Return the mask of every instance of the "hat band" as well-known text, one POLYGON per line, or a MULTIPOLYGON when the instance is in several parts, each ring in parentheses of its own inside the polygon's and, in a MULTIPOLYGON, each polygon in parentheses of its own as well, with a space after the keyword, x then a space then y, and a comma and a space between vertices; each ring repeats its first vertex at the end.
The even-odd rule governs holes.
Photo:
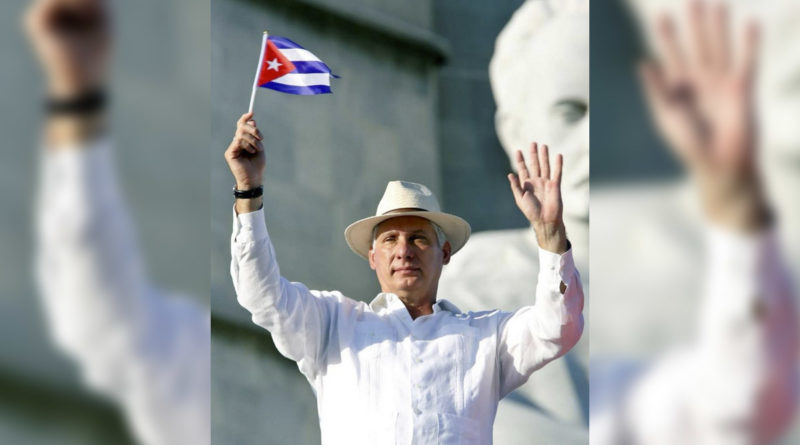
POLYGON ((378 216, 384 216, 390 214, 394 212, 400 212, 417 211, 421 211, 428 212, 429 210, 421 208, 401 208, 397 209, 393 209, 385 212, 378 216))

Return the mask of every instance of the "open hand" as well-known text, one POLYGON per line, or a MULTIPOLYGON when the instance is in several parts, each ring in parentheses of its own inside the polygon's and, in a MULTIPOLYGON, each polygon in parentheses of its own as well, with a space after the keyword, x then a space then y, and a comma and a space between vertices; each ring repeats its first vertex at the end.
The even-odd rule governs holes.
POLYGON ((673 151, 697 181, 707 215, 717 222, 729 225, 746 225, 753 216, 760 217, 764 206, 757 175, 755 150, 756 132, 752 88, 757 56, 757 29, 753 23, 748 26, 737 49, 732 45, 728 33, 728 20, 726 7, 718 4, 711 8, 701 1, 693 1, 690 7, 688 43, 684 45, 675 30, 675 25, 670 17, 661 17, 658 26, 657 41, 660 48, 658 60, 643 64, 640 73, 649 105, 657 127, 673 151))
POLYGON ((548 149, 547 145, 542 145, 541 150, 536 142, 531 144, 529 160, 530 164, 530 169, 526 166, 524 157, 521 151, 516 152, 516 164, 519 177, 512 173, 507 176, 517 205, 536 231, 539 246, 547 250, 559 253, 565 252, 567 247, 566 236, 563 220, 563 206, 560 189, 563 160, 562 154, 557 155, 554 167, 551 173, 548 149))

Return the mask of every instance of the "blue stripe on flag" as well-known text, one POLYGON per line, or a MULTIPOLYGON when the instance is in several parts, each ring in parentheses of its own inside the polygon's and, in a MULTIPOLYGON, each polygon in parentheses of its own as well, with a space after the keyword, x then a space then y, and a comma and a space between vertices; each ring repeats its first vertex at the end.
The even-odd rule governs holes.
POLYGON ((331 73, 330 69, 327 65, 322 62, 302 61, 304 62, 299 61, 291 63, 296 67, 293 73, 331 73))
MULTIPOLYGON (((340 78, 340 76, 333 74, 331 69, 324 63, 320 61, 292 61, 296 68, 293 72, 296 73, 329 73, 334 78, 340 78)), ((306 49, 287 38, 279 36, 269 36, 268 40, 272 41, 278 49, 306 49)))
POLYGON ((273 43, 277 48, 282 49, 296 48, 305 49, 303 47, 287 38, 278 36, 268 36, 268 40, 273 42, 273 43))
POLYGON ((267 88, 286 93, 300 95, 311 95, 332 93, 330 87, 326 85, 296 86, 281 84, 274 82, 271 82, 261 85, 261 87, 267 88))

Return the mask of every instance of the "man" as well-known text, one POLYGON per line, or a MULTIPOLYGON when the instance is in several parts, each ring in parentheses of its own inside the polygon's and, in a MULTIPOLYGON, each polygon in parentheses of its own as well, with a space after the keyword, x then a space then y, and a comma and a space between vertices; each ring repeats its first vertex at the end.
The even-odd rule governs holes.
POLYGON ((210 317, 207 309, 185 298, 175 298, 153 284, 146 272, 112 160, 112 139, 107 132, 108 112, 103 97, 109 83, 108 67, 111 54, 111 33, 108 6, 104 0, 37 0, 30 7, 25 18, 26 30, 45 75, 48 105, 43 134, 41 185, 37 203, 38 237, 37 262, 38 282, 49 327, 57 345, 78 364, 89 386, 111 399, 122 410, 138 443, 150 445, 210 444, 210 317))
POLYGON ((519 174, 508 177, 516 203, 535 230, 540 250, 540 269, 535 304, 513 312, 491 311, 462 313, 449 301, 437 298, 438 281, 443 266, 468 241, 470 227, 463 219, 440 211, 436 197, 423 185, 400 181, 390 182, 375 215, 352 223, 344 233, 349 246, 374 269, 382 290, 369 304, 355 301, 336 291, 314 291, 281 277, 264 220, 261 195, 265 160, 263 138, 249 112, 237 121, 237 131, 224 155, 236 182, 231 272, 239 303, 252 313, 253 322, 270 331, 280 353, 297 362, 317 396, 322 442, 328 444, 438 443, 443 444, 484 444, 492 442, 492 425, 499 400, 524 383, 534 371, 567 352, 578 340, 583 330, 583 293, 563 224, 560 184, 563 159, 559 155, 551 172, 547 146, 532 145, 527 167, 520 151, 516 158, 519 174))

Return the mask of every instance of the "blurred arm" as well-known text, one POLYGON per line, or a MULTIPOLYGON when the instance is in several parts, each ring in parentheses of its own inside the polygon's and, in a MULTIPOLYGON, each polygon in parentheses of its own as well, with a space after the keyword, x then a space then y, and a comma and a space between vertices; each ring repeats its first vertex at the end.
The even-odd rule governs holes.
POLYGON ((704 294, 700 314, 699 336, 693 346, 667 354, 655 364, 632 389, 625 409, 626 423, 635 438, 634 443, 658 444, 693 443, 769 443, 780 436, 792 420, 795 411, 798 348, 797 316, 791 284, 781 258, 774 232, 770 228, 754 233, 743 233, 715 227, 707 233, 708 251, 704 294))
POLYGON ((526 382, 532 373, 549 362, 563 355, 577 343, 583 331, 584 321, 582 313, 584 298, 580 276, 574 265, 571 248, 561 255, 539 248, 540 268, 537 285, 535 305, 521 308, 511 314, 500 323, 499 334, 498 355, 500 374, 500 394, 501 398, 526 382))
POLYGON ((708 233, 708 271, 702 311, 697 359, 699 389, 692 401, 699 416, 704 417, 710 425, 723 425, 728 428, 747 426, 749 438, 758 442, 775 439, 785 428, 793 417, 796 393, 798 346, 797 316, 792 287, 774 231, 769 228, 750 234, 714 228, 708 233))
POLYGON ((208 430, 197 427, 208 423, 209 407, 210 324, 208 312, 185 301, 166 298, 148 282, 129 218, 114 173, 109 142, 94 131, 97 118, 75 119, 72 126, 68 121, 48 122, 45 139, 50 142, 42 154, 42 181, 38 203, 38 279, 49 325, 56 343, 79 364, 83 374, 92 386, 121 404, 139 439, 148 444, 191 443, 209 443, 208 430))
POLYGON ((38 0, 29 3, 24 20, 29 40, 44 74, 48 96, 60 112, 50 113, 44 126, 41 181, 37 205, 37 274, 45 311, 55 341, 77 362, 88 382, 121 405, 139 441, 148 444, 209 444, 210 325, 208 311, 188 302, 166 298, 150 284, 145 273, 130 221, 115 176, 108 140, 102 137, 108 113, 101 102, 91 100, 92 94, 102 93, 107 86, 111 44, 109 6, 105 0, 38 0))

